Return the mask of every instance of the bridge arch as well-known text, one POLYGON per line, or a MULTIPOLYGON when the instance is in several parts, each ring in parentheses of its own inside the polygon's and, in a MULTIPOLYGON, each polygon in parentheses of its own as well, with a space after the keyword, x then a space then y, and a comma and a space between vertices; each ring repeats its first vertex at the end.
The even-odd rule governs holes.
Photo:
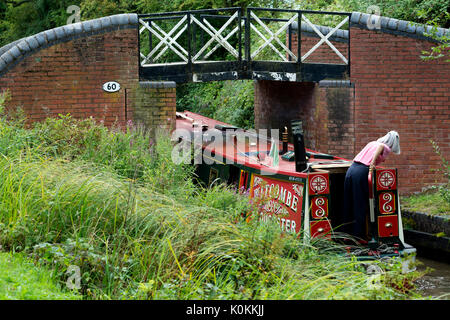
MULTIPOLYGON (((388 159, 388 164, 399 168, 401 189, 403 193, 418 191, 425 185, 443 181, 441 174, 433 170, 441 167, 440 159, 434 154, 430 139, 438 143, 444 156, 448 159, 450 152, 450 138, 447 133, 450 126, 450 65, 442 60, 425 62, 420 59, 421 51, 429 49, 435 43, 425 35, 426 28, 391 18, 380 17, 380 29, 368 29, 369 15, 353 11, 349 17, 348 32, 339 29, 329 41, 339 50, 339 45, 349 42, 350 49, 348 77, 336 77, 330 80, 328 76, 306 79, 302 74, 293 81, 290 77, 273 79, 262 71, 260 79, 248 73, 239 76, 255 80, 255 120, 258 127, 280 127, 293 115, 305 118, 307 129, 307 144, 321 151, 351 157, 368 141, 392 129, 399 131, 402 145, 402 155, 388 159)), ((0 48, 0 91, 9 90, 12 96, 8 107, 22 106, 29 118, 36 122, 50 116, 68 113, 81 118, 92 116, 111 126, 115 121, 123 125, 128 121, 140 122, 149 127, 170 126, 175 117, 176 99, 176 83, 163 78, 150 79, 142 76, 141 57, 138 48, 141 25, 138 14, 122 14, 51 29, 17 41, 0 48), (101 88, 107 81, 117 81, 122 89, 112 93, 106 92, 101 88)), ((293 20, 290 25, 291 43, 290 50, 296 53, 299 33, 306 52, 322 38, 307 25, 300 25, 300 33, 293 20)), ((336 56, 332 49, 317 50, 316 54, 326 57, 336 56)), ((325 37, 331 29, 324 27, 317 27, 325 37)), ((195 80, 218 80, 202 75, 195 80)), ((445 34, 448 29, 438 29, 438 33, 445 34)), ((289 42, 289 32, 285 32, 286 42, 289 42)))

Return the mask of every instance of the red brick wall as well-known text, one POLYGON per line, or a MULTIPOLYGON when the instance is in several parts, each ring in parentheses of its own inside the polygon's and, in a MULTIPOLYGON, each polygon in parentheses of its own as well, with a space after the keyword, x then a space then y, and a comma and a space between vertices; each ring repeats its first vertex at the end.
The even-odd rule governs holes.
POLYGON ((323 87, 311 82, 303 82, 257 81, 255 85, 255 128, 260 129, 279 129, 283 132, 285 125, 290 129, 290 119, 301 119, 303 124, 305 143, 308 148, 345 157, 353 157, 354 134, 353 121, 353 88, 341 88, 323 87))
POLYGON ((310 127, 315 129, 314 138, 317 142, 317 150, 323 152, 349 159, 354 157, 355 134, 354 129, 354 87, 323 87, 317 86, 317 96, 315 108, 315 117, 310 125, 310 127))
POLYGON ((133 107, 134 123, 142 125, 149 129, 153 130, 152 134, 154 134, 156 129, 161 128, 170 130, 175 129, 176 109, 176 87, 174 82, 140 82, 140 85, 132 93, 128 98, 132 101, 133 107))
MULTIPOLYGON (((324 43, 320 46, 303 61, 306 63, 323 63, 344 64, 344 61, 326 44, 324 43)), ((302 34, 302 40, 301 55, 303 56, 321 40, 317 37, 309 36, 302 34)), ((348 59, 348 45, 346 41, 338 41, 330 39, 329 40, 344 57, 348 59)), ((291 44, 292 42, 292 52, 297 56, 297 49, 298 39, 296 34, 293 34, 291 44)))
POLYGON ((429 42, 399 35, 394 35, 378 31, 372 31, 351 27, 351 80, 355 85, 355 124, 356 150, 362 148, 367 142, 375 139, 392 129, 399 132, 402 152, 399 156, 391 155, 384 165, 397 167, 399 171, 400 192, 405 193, 419 191, 424 186, 444 181, 442 174, 435 171, 441 164, 430 143, 430 139, 438 143, 445 158, 449 160, 450 152, 450 65, 442 60, 424 62, 420 57, 422 50, 428 50, 431 45, 429 42))
POLYGON ((5 72, 0 75, 0 91, 10 91, 11 99, 8 103, 8 108, 22 107, 30 121, 39 121, 62 114, 70 114, 76 118, 92 117, 110 126, 114 124, 122 126, 130 119, 150 127, 167 126, 169 118, 173 123, 175 119, 176 89, 173 83, 169 85, 162 83, 141 86, 139 82, 138 37, 137 25, 124 28, 107 29, 94 34, 88 33, 42 48, 26 56, 14 64, 5 72), (122 88, 117 92, 113 93, 105 92, 102 87, 107 81, 117 81, 122 88))
MULTIPOLYGON (((399 131, 402 152, 399 156, 391 155, 383 165, 399 168, 400 193, 405 194, 419 191, 425 186, 445 182, 443 175, 437 171, 441 166, 441 161, 434 151, 430 140, 437 142, 445 158, 450 159, 450 64, 442 60, 424 62, 420 57, 422 50, 429 50, 431 43, 422 39, 353 27, 351 27, 351 82, 355 88, 317 88, 314 93, 298 84, 257 83, 255 93, 255 114, 267 122, 277 123, 279 117, 286 117, 275 111, 265 110, 271 108, 278 109, 280 102, 270 96, 281 97, 279 101, 290 99, 298 102, 289 102, 293 113, 304 116, 309 132, 306 140, 307 146, 323 152, 351 158, 367 143, 378 138, 391 130, 399 131), (301 99, 304 94, 315 96, 309 106, 310 110, 303 110, 301 99), (332 102, 336 95, 343 97, 348 94, 348 99, 342 100, 341 113, 338 103, 332 102), (292 96, 288 98, 281 98, 285 95, 292 96)), ((324 43, 314 57, 314 62, 326 62, 339 63, 337 55, 324 43)), ((317 38, 301 37, 304 44, 303 54, 307 51, 307 47, 318 41, 317 38)), ((333 42, 341 52, 347 52, 343 43, 333 42)), ((296 52, 296 40, 294 36, 292 52, 296 52)))
POLYGON ((124 123, 127 119, 125 98, 128 91, 138 84, 138 62, 136 46, 137 40, 137 30, 133 28, 84 37, 61 43, 45 48, 25 58, 0 78, 0 88, 9 90, 12 98, 9 103, 10 107, 21 106, 32 121, 44 120, 46 117, 69 113, 77 118, 93 117, 102 120, 108 125, 115 122, 124 123), (103 83, 108 81, 117 81, 121 86, 121 91, 114 93, 108 93, 102 90, 103 83))
POLYGON ((284 132, 284 127, 287 126, 290 133, 290 119, 302 119, 305 133, 305 143, 309 146, 316 141, 312 138, 313 132, 309 126, 310 122, 309 119, 313 119, 315 116, 314 102, 315 98, 315 84, 310 82, 301 83, 297 82, 265 81, 257 81, 255 84, 255 128, 260 129, 278 129, 284 132))

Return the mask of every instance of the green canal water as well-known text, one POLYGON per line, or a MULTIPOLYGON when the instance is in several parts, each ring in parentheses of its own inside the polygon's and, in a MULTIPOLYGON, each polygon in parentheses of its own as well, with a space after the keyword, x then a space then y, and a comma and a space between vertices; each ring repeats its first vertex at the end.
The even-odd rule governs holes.
POLYGON ((435 298, 446 300, 450 300, 450 264, 433 260, 423 257, 418 256, 416 260, 420 262, 416 269, 420 270, 424 270, 428 267, 434 270, 415 282, 416 286, 419 290, 424 296, 431 296, 435 298))

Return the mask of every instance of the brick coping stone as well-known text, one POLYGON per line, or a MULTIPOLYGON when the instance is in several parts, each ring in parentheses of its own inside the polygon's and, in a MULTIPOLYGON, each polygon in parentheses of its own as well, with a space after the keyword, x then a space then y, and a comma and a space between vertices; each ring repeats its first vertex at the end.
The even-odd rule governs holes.
POLYGON ((34 35, 17 40, 0 48, 0 76, 25 57, 35 52, 40 50, 62 42, 66 42, 74 39, 111 31, 119 29, 136 28, 138 25, 138 14, 118 14, 110 16, 66 25, 52 29, 47 30, 34 35))
MULTIPOLYGON (((77 38, 110 31, 119 28, 135 28, 139 25, 138 14, 132 13, 114 15, 67 25, 44 31, 34 35, 17 40, 0 48, 0 76, 19 61, 31 53, 58 43, 68 41, 77 38)), ((376 30, 393 34, 417 38, 434 42, 435 40, 426 35, 434 30, 432 26, 424 25, 387 17, 358 12, 352 12, 350 20, 351 26, 373 30, 368 28, 368 20, 374 24, 379 23, 380 28, 376 30)), ((330 39, 338 40, 348 39, 348 30, 338 30, 330 39)), ((308 24, 302 24, 302 31, 313 36, 318 36, 308 24)), ((450 29, 440 28, 436 28, 435 31, 438 37, 450 34, 450 29)), ((320 32, 326 35, 332 28, 323 26, 317 26, 320 32)), ((292 30, 298 30, 297 21, 292 24, 292 30)))
MULTIPOLYGON (((426 35, 433 32, 433 26, 387 17, 358 12, 352 12, 350 20, 351 26, 369 30, 379 31, 398 35, 416 38, 433 42, 438 42, 426 35), (379 28, 370 29, 368 22, 371 21, 370 25, 379 25, 379 28)), ((338 40, 348 39, 348 31, 346 30, 339 29, 329 38, 332 40, 340 41, 338 40)), ((318 36, 312 28, 312 27, 306 24, 301 24, 302 32, 312 36, 318 36)), ((435 35, 439 37, 446 35, 450 35, 450 29, 442 28, 439 27, 435 29, 435 35)), ((326 35, 332 28, 325 26, 316 26, 323 35, 326 35)), ((292 29, 297 32, 298 29, 298 25, 296 21, 292 25, 292 29)))

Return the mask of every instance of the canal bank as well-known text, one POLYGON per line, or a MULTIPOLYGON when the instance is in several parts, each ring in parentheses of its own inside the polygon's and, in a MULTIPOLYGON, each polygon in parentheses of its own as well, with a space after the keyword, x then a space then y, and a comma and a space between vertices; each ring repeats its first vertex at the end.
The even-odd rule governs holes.
POLYGON ((417 249, 417 255, 423 257, 449 264, 450 262, 450 219, 443 216, 430 215, 425 213, 409 211, 402 211, 402 218, 404 226, 404 233, 405 241, 417 249))
POLYGON ((425 213, 402 210, 402 218, 405 229, 404 232, 405 242, 413 246, 417 249, 417 270, 422 271, 427 271, 426 275, 415 281, 415 284, 419 292, 425 297, 430 297, 437 299, 450 300, 450 219, 446 217, 427 214, 425 213))

